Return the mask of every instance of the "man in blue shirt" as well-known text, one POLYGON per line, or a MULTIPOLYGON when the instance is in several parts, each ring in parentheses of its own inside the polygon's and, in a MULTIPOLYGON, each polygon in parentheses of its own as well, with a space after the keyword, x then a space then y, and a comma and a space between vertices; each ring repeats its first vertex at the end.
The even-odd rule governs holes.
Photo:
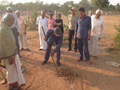
POLYGON ((77 39, 78 49, 79 49, 80 57, 78 61, 78 62, 83 60, 83 46, 84 48, 85 58, 88 64, 90 65, 91 63, 89 59, 90 59, 90 57, 88 47, 88 40, 90 40, 91 30, 91 18, 85 14, 85 10, 82 6, 80 9, 79 7, 79 15, 76 22, 76 27, 75 34, 74 38, 77 39))
POLYGON ((47 48, 45 55, 44 60, 42 63, 42 65, 46 64, 49 58, 50 54, 51 53, 51 56, 55 55, 53 54, 57 52, 57 59, 56 63, 57 61, 57 66, 60 66, 60 55, 61 53, 60 48, 62 44, 62 42, 63 36, 60 28, 58 27, 54 28, 49 29, 46 35, 45 39, 47 42, 48 43, 47 48), (55 41, 56 47, 56 48, 51 52, 51 49, 52 45, 55 41))

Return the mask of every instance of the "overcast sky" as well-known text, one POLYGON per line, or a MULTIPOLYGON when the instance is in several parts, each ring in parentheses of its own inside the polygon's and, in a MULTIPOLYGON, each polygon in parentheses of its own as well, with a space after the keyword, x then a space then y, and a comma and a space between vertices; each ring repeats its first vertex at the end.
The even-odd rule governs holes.
MULTIPOLYGON (((73 2, 77 3, 82 0, 39 0, 42 1, 45 3, 58 3, 62 4, 67 1, 75 1, 73 2)), ((35 0, 6 0, 9 2, 13 1, 11 2, 15 3, 20 3, 31 2, 35 2, 35 0)), ((111 4, 116 5, 118 3, 120 3, 120 0, 109 0, 111 4)), ((3 0, 0 0, 1 1, 3 0)))

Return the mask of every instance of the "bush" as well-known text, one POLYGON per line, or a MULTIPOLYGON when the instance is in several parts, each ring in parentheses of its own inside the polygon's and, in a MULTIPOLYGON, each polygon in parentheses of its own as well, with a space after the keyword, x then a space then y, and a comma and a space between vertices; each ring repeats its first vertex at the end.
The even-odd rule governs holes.
POLYGON ((29 30, 37 30, 37 26, 36 21, 38 15, 38 11, 34 11, 31 16, 31 19, 29 25, 28 23, 29 30))
POLYGON ((119 48, 120 50, 120 25, 116 26, 115 25, 115 29, 119 32, 118 33, 114 38, 115 44, 116 42, 117 48, 119 48))

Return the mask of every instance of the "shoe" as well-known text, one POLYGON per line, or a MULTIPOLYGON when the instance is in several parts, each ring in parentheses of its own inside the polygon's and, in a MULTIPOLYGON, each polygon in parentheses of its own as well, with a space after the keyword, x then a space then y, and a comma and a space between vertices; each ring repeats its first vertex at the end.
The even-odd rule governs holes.
POLYGON ((25 49, 28 51, 30 51, 30 49, 25 49))
POLYGON ((80 59, 78 60, 77 61, 77 62, 84 61, 80 59))
POLYGON ((24 48, 21 48, 20 51, 24 50, 24 48))
POLYGON ((93 64, 89 61, 87 61, 87 64, 89 65, 93 64))
POLYGON ((71 49, 66 50, 69 51, 71 51, 71 49))
POLYGON ((43 65, 47 63, 48 62, 44 61, 41 63, 43 65))
POLYGON ((40 51, 44 49, 39 49, 39 51, 40 51))
POLYGON ((61 66, 60 62, 58 62, 57 65, 59 68, 61 66))

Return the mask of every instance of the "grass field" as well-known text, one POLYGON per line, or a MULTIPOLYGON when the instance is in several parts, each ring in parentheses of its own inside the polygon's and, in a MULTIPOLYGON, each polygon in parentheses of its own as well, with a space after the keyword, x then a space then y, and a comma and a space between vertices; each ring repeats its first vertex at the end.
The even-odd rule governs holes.
MULTIPOLYGON (((87 65, 85 61, 81 62, 76 62, 79 56, 79 54, 78 52, 76 53, 72 51, 70 52, 67 51, 68 47, 67 42, 68 44, 67 40, 63 41, 63 44, 61 50, 61 60, 62 66, 58 68, 59 70, 63 75, 57 77, 55 68, 51 58, 50 58, 48 63, 46 65, 42 66, 41 63, 43 61, 44 57, 45 51, 38 51, 39 47, 39 40, 38 31, 29 31, 27 32, 28 44, 30 48, 31 51, 30 52, 26 51, 21 51, 22 58, 20 58, 21 61, 23 65, 26 69, 24 73, 23 74, 26 81, 26 85, 23 87, 23 90, 70 90, 120 90, 120 67, 118 68, 111 66, 106 63, 107 61, 111 61, 115 62, 120 63, 120 54, 119 50, 117 53, 110 53, 106 51, 109 48, 114 48, 115 46, 113 38, 117 33, 118 32, 114 29, 114 25, 119 25, 120 15, 115 15, 117 16, 103 16, 105 20, 105 31, 103 36, 100 42, 99 43, 99 52, 98 59, 93 59, 91 56, 92 65, 87 65)), ((0 90, 7 90, 7 84, 3 85, 0 85, 0 90)), ((63 19, 65 24, 67 24, 67 18, 64 16, 62 16, 62 20, 63 19)), ((67 37, 67 31, 65 31, 64 37, 67 37)), ((53 58, 56 60, 56 57, 53 58)))

